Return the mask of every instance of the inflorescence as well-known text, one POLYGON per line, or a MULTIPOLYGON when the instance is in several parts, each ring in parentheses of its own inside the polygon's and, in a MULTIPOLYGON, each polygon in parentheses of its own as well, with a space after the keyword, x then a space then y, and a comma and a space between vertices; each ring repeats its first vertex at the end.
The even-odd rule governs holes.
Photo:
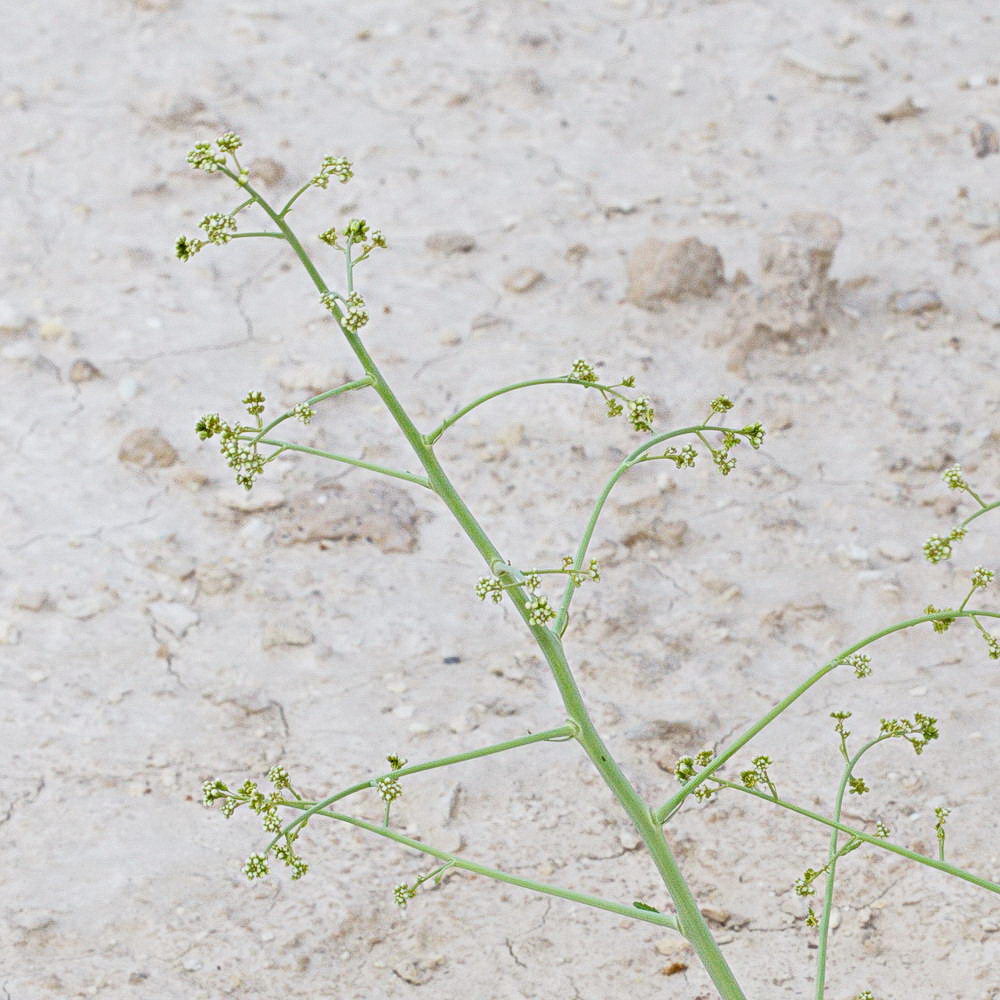
POLYGON ((530 625, 543 626, 556 617, 556 612, 547 599, 538 593, 541 587, 541 576, 549 574, 565 574, 576 587, 589 580, 595 582, 602 579, 597 559, 590 559, 587 569, 575 569, 573 556, 565 556, 559 569, 538 569, 516 572, 509 565, 501 568, 496 577, 483 577, 478 580, 475 587, 476 596, 483 601, 488 597, 495 603, 501 603, 505 591, 517 588, 524 588, 532 595, 526 603, 530 625))
MULTIPOLYGON (((218 436, 220 440, 220 451, 226 459, 227 465, 235 471, 237 484, 249 490, 263 471, 265 465, 278 456, 282 450, 279 446, 266 456, 261 450, 261 441, 263 434, 263 414, 266 402, 264 394, 258 390, 246 393, 242 401, 249 415, 257 420, 255 426, 239 422, 231 424, 223 420, 218 413, 207 414, 197 421, 195 430, 199 438, 203 440, 218 436)), ((294 418, 307 425, 315 413, 308 403, 303 402, 295 405, 283 418, 294 418)))
POLYGON ((275 789, 266 795, 254 781, 248 779, 238 789, 232 790, 222 780, 212 779, 202 785, 202 802, 208 808, 219 802, 221 812, 227 818, 231 817, 239 807, 245 805, 261 818, 264 830, 275 837, 271 847, 263 853, 251 854, 244 863, 242 871, 249 880, 261 879, 269 873, 269 855, 272 854, 290 868, 293 881, 302 878, 308 870, 308 865, 295 852, 293 846, 299 834, 298 830, 284 832, 277 808, 286 804, 285 791, 296 801, 301 798, 292 786, 288 772, 283 766, 277 765, 269 769, 267 777, 275 789))

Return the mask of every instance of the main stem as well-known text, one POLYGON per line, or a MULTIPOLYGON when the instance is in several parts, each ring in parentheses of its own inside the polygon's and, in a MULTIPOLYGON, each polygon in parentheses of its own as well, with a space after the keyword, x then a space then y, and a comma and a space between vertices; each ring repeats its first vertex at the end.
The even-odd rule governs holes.
MULTIPOLYGON (((591 719, 567 661, 560 639, 546 627, 530 625, 524 589, 517 587, 508 591, 519 613, 537 643, 552 672, 569 718, 579 726, 578 740, 602 777, 625 809, 647 847, 673 901, 682 933, 690 941, 723 1000, 747 1000, 712 935, 660 827, 648 806, 632 786, 601 739, 591 719)), ((503 560, 501 554, 474 517, 443 470, 427 438, 420 433, 357 335, 341 327, 347 342, 372 382, 372 386, 387 408, 425 470, 432 487, 446 505, 488 566, 503 560)), ((243 185, 280 229, 321 293, 330 291, 292 229, 248 183, 243 185)))

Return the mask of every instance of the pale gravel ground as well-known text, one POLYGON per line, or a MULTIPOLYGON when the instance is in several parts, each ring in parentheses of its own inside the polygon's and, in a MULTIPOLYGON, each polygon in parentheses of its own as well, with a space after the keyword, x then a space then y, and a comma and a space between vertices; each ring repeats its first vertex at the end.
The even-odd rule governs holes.
MULTIPOLYGON (((246 884, 238 865, 261 841, 254 823, 207 814, 196 800, 204 778, 256 775, 280 758, 308 793, 323 794, 376 769, 390 749, 417 761, 559 723, 557 695, 509 609, 478 605, 470 590, 481 569, 469 545, 416 487, 418 551, 384 554, 371 542, 278 546, 281 512, 233 513, 230 473, 190 429, 206 409, 236 415, 240 395, 257 385, 282 405, 354 371, 302 275, 279 245, 240 242, 182 265, 171 257, 175 236, 231 202, 222 182, 186 168, 189 146, 234 127, 249 156, 279 160, 289 189, 329 151, 356 161, 354 184, 311 194, 294 215, 306 235, 361 213, 386 230, 392 250, 366 266, 363 288, 376 312, 366 339, 423 426, 482 390, 592 357, 611 375, 633 371, 653 395, 662 428, 700 418, 709 397, 728 390, 737 418, 779 428, 724 481, 705 463, 677 475, 653 465, 622 485, 597 534, 606 576, 578 595, 568 646, 599 724, 645 795, 665 798, 674 780, 658 766, 737 731, 837 650, 884 625, 957 599, 973 564, 1000 565, 996 529, 987 516, 945 565, 928 566, 918 546, 960 517, 938 473, 959 460, 987 496, 999 492, 997 330, 979 317, 998 311, 998 156, 974 158, 967 133, 977 119, 1000 127, 1000 87, 961 88, 962 78, 999 73, 1000 27, 982 2, 909 3, 910 24, 861 3, 746 3, 247 4, 54 2, 38 12, 4 11, 4 285, 0 357, 2 716, 8 761, 0 777, 0 994, 7 1000, 82 996, 176 998, 692 998, 712 995, 696 966, 668 977, 667 933, 476 879, 455 877, 398 913, 390 889, 423 869, 421 860, 352 830, 316 825, 302 841, 310 876, 246 884), (723 322, 729 290, 652 315, 624 303, 626 254, 645 238, 701 237, 756 281, 759 238, 800 209, 836 214, 845 228, 833 269, 851 310, 828 338, 752 354, 744 378, 707 341, 723 322), (180 452, 172 467, 141 472, 116 457, 127 432, 155 425, 180 452), (787 44, 864 68, 862 83, 824 82, 781 61, 787 44), (889 293, 923 284, 936 288, 945 308, 920 322, 885 310, 889 293), (658 515, 690 526, 679 550, 622 540, 658 515), (423 245, 442 229, 474 234, 472 254, 441 259, 423 245), (542 270, 546 281, 522 296, 505 291, 502 279, 522 264, 542 270), (927 104, 925 115, 885 125, 874 116, 909 95, 927 104), (266 622, 300 633, 301 646, 273 645, 266 622), (68 370, 83 357, 104 377, 75 385, 68 370)), ((885 817, 904 842, 932 850, 934 805, 953 806, 948 849, 956 862, 996 879, 997 667, 969 626, 912 632, 875 647, 873 678, 833 677, 760 738, 788 797, 827 810, 838 770, 828 711, 851 707, 857 733, 886 715, 924 710, 941 718, 942 739, 921 758, 892 747, 863 769, 875 789, 850 820, 885 817)), ((405 829, 475 859, 619 899, 669 904, 601 786, 569 745, 546 746, 411 779, 395 815, 405 829)), ((443 439, 439 454, 504 552, 519 563, 558 562, 580 530, 593 495, 635 436, 582 394, 563 388, 501 399, 443 439)), ((828 996, 841 1000, 869 985, 881 1000, 1000 998, 1000 932, 995 897, 930 871, 862 850, 843 864, 828 996)), ((790 883, 825 854, 825 833, 734 795, 678 816, 670 834, 700 899, 731 914, 719 933, 752 998, 811 997, 812 942, 790 883)), ((325 407, 302 438, 404 465, 403 451, 369 397, 325 407)), ((294 459, 270 466, 261 488, 282 500, 341 470, 294 459)), ((365 511, 377 481, 351 472, 336 503, 365 511)))

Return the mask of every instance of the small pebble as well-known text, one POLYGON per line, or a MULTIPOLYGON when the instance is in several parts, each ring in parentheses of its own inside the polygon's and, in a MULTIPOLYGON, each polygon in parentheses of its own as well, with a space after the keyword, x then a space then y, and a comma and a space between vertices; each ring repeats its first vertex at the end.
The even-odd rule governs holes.
POLYGON ((459 232, 441 232, 430 235, 426 240, 425 245, 429 251, 446 256, 469 253, 476 248, 476 242, 474 237, 468 234, 459 232))
POLYGON ((887 542, 882 542, 877 547, 878 553, 885 558, 895 562, 903 562, 908 561, 914 557, 911 549, 899 543, 887 542))
POLYGON ((117 456, 121 462, 138 466, 142 468, 165 468, 174 464, 178 457, 176 450, 156 428, 139 428, 130 432, 123 440, 117 456))
POLYGON ((117 389, 119 397, 124 401, 128 402, 134 399, 138 395, 140 388, 138 381, 134 378, 130 376, 124 376, 118 383, 117 389))
POLYGON ((100 371, 89 360, 81 358, 74 361, 70 368, 68 376, 71 382, 77 384, 90 381, 102 377, 100 371))
POLYGON ((912 315, 917 315, 941 309, 942 302, 937 292, 931 288, 918 288, 909 290, 893 292, 889 300, 889 307, 893 312, 912 315))
POLYGON ((50 317, 41 321, 39 325, 39 336, 44 340, 56 340, 62 338, 68 331, 66 326, 62 319, 58 317, 50 317))
POLYGON ((518 293, 525 293, 540 283, 544 276, 540 271, 530 267, 523 267, 505 277, 503 284, 508 291, 518 293))
POLYGON ((783 54, 783 61, 788 65, 811 74, 822 80, 845 82, 862 82, 866 76, 866 70, 861 66, 842 62, 823 53, 794 49, 786 49, 783 54))
POLYGON ((914 19, 912 12, 903 5, 893 5, 886 8, 884 12, 884 17, 888 22, 897 26, 905 26, 913 23, 914 19))
POLYGON ((989 155, 1000 153, 1000 134, 990 123, 979 121, 972 128, 969 135, 970 143, 977 158, 984 158, 989 155))

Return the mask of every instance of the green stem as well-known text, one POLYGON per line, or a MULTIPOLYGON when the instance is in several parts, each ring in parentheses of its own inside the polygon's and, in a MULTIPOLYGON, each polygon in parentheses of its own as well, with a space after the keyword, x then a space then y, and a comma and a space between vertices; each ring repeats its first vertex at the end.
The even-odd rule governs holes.
POLYGON ((313 185, 311 180, 305 184, 292 195, 278 214, 282 219, 288 213, 294 204, 302 194, 303 194, 313 185))
MULTIPOLYGON (((674 930, 679 930, 677 919, 668 915, 649 911, 586 894, 519 877, 500 870, 488 867, 435 848, 396 832, 365 820, 323 809, 318 811, 319 815, 347 823, 444 861, 454 867, 491 878, 495 880, 543 894, 554 896, 674 930)), ((282 805, 298 808, 300 803, 283 801, 282 805)))
MULTIPOLYGON (((322 393, 305 401, 304 405, 311 407, 327 399, 348 391, 372 385, 372 378, 366 377, 352 381, 322 393)), ((287 411, 260 429, 256 438, 249 443, 256 443, 266 434, 285 420, 292 418, 295 414, 291 411, 287 411)))
POLYGON ((974 610, 964 612, 946 611, 924 615, 898 623, 877 632, 847 648, 814 673, 733 741, 701 771, 682 786, 677 793, 654 812, 658 822, 663 823, 669 818, 690 794, 720 767, 807 691, 843 662, 847 656, 888 635, 926 622, 961 617, 974 618, 977 614, 1000 619, 1000 613, 974 610))
MULTIPOLYGON (((716 986, 723 1000, 745 1000, 745 996, 718 947, 670 850, 661 828, 644 802, 624 775, 597 733, 569 667, 558 637, 546 627, 531 625, 523 587, 508 592, 515 607, 548 662, 570 719, 580 728, 578 738, 597 769, 625 809, 648 848, 677 909, 680 925, 716 986)), ((358 336, 340 326, 345 338, 366 373, 373 377, 373 386, 426 471, 430 483, 489 567, 497 560, 506 561, 457 492, 441 466, 428 441, 419 431, 393 392, 358 336)), ((250 187, 246 186, 278 226, 321 293, 328 289, 302 245, 288 226, 250 187)), ((343 313, 336 306, 333 315, 340 322, 343 313)))
POLYGON ((526 380, 506 386, 483 395, 473 401, 442 422, 426 436, 427 443, 433 445, 447 429, 471 411, 486 402, 504 394, 528 387, 550 384, 562 384, 581 385, 588 388, 612 390, 610 386, 584 381, 565 376, 526 380))
POLYGON ((259 232, 244 232, 232 234, 230 235, 230 239, 248 238, 257 237, 267 237, 281 239, 285 239, 284 235, 281 233, 263 231, 259 232))
POLYGON ((781 799, 774 799, 769 795, 723 779, 713 778, 719 785, 739 791, 776 805, 821 824, 852 836, 866 843, 883 849, 889 852, 938 870, 989 891, 1000 894, 1000 885, 962 869, 928 856, 923 855, 828 818, 812 811, 781 799))
MULTIPOLYGON (((642 455, 656 445, 672 438, 688 434, 698 434, 702 430, 726 431, 732 429, 718 426, 694 425, 658 435, 638 447, 624 459, 612 474, 595 502, 590 516, 578 546, 574 560, 573 569, 580 571, 582 566, 598 520, 606 502, 613 488, 626 471, 639 461, 642 455)), ((567 582, 553 627, 557 635, 563 635, 568 621, 569 607, 578 585, 571 578, 567 582)))
MULTIPOLYGON (((432 488, 430 482, 425 478, 415 474, 393 469, 358 459, 343 456, 306 446, 271 438, 262 438, 255 436, 252 439, 254 443, 277 447, 283 450, 299 452, 347 464, 383 474, 387 476, 404 480, 420 485, 428 489, 432 488)), ((237 436, 242 441, 252 440, 245 432, 237 436)))
MULTIPOLYGON (((833 827, 831 831, 823 908, 819 929, 815 994, 816 1000, 824 1000, 829 935, 838 856, 839 829, 833 827)), ((834 822, 841 822, 844 796, 855 765, 868 750, 889 737, 879 736, 866 743, 846 764, 836 795, 834 811, 834 822)))
POLYGON ((965 519, 960 523, 963 528, 971 522, 989 511, 1000 507, 1000 501, 996 501, 989 504, 983 504, 982 500, 975 496, 983 506, 965 519))
POLYGON ((303 816, 297 818, 272 839, 265 852, 269 852, 281 838, 307 822, 311 815, 336 802, 360 791, 374 787, 377 781, 389 777, 398 778, 428 770, 439 768, 503 752, 542 741, 557 741, 574 737, 577 731, 576 724, 568 723, 562 726, 476 749, 387 772, 357 783, 309 806, 303 816))

